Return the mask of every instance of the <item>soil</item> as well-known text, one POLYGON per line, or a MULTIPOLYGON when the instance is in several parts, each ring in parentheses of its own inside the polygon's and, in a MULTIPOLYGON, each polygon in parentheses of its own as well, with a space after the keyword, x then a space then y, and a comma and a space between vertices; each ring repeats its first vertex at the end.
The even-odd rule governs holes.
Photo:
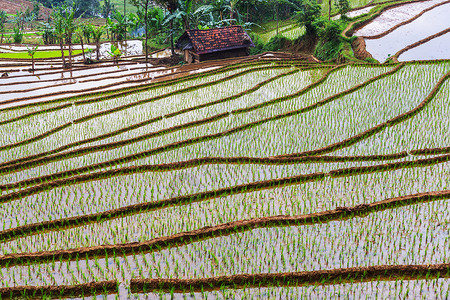
POLYGON ((118 293, 118 282, 111 280, 112 281, 94 282, 76 285, 43 286, 20 286, 0 288, 0 299, 14 299, 18 298, 31 299, 41 299, 49 297, 58 299, 65 298, 83 297, 90 296, 99 295, 106 292, 109 293, 118 293))
MULTIPOLYGON (((0 10, 4 10, 5 11, 9 14, 16 14, 16 10, 21 11, 25 11, 28 7, 31 11, 33 8, 33 4, 31 1, 23 0, 0 0, 0 10)), ((41 6, 40 8, 40 12, 39 17, 41 20, 48 19, 48 18, 52 11, 51 9, 41 6)))
POLYGON ((283 50, 289 52, 304 56, 306 58, 312 59, 312 61, 316 62, 320 62, 320 60, 319 60, 313 56, 312 56, 316 47, 318 40, 317 38, 306 38, 296 42, 292 43, 288 43, 283 50))
POLYGON ((373 58, 371 54, 366 50, 366 44, 364 38, 360 37, 358 37, 352 42, 352 46, 354 54, 356 58, 361 60, 365 60, 369 58, 373 58))
POLYGON ((175 66, 179 65, 183 62, 183 58, 180 56, 179 55, 175 55, 175 56, 166 57, 158 58, 149 58, 149 62, 154 65, 158 66, 162 65, 167 66, 175 66))
POLYGON ((384 265, 364 267, 343 268, 339 269, 282 273, 243 274, 208 278, 190 279, 131 279, 130 284, 130 288, 133 293, 138 293, 154 291, 160 291, 180 293, 187 292, 198 292, 220 290, 226 288, 240 289, 245 288, 257 288, 275 286, 298 286, 323 285, 373 281, 416 280, 435 278, 450 278, 450 264, 437 264, 429 265, 384 265))

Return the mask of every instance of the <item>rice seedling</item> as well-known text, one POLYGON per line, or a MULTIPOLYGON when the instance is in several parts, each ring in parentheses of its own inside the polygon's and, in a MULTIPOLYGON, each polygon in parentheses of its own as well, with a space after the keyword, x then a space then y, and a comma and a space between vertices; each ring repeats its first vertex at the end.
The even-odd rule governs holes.
POLYGON ((441 298, 448 296, 448 265, 449 185, 448 100, 450 65, 448 61, 407 63, 388 65, 310 65, 293 62, 260 61, 231 66, 168 81, 52 102, 0 110, 0 244, 0 292, 26 296, 42 293, 51 297, 63 297, 62 290, 74 297, 114 294, 118 297, 162 297, 264 298, 341 297, 388 297, 400 295, 416 298, 431 295, 441 298), (392 275, 376 278, 381 270, 392 275), (314 280, 300 280, 314 273, 314 280), (322 274, 335 274, 332 280, 322 274))

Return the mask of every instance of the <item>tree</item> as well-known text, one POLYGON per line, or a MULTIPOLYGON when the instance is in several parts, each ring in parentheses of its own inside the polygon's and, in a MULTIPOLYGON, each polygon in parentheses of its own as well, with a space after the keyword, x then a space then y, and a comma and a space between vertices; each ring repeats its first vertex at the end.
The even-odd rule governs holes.
POLYGON ((71 68, 72 66, 72 38, 75 31, 77 27, 75 23, 75 18, 74 20, 75 13, 75 9, 70 7, 65 7, 64 22, 63 27, 64 25, 65 38, 68 45, 69 59, 68 67, 71 68))
POLYGON ((22 30, 18 27, 14 27, 14 32, 13 37, 14 43, 18 44, 22 43, 23 37, 24 34, 23 34, 22 30))
POLYGON ((349 0, 337 0, 336 3, 337 6, 341 15, 341 17, 345 17, 346 13, 350 10, 350 5, 349 0))
POLYGON ((46 7, 51 8, 56 7, 61 5, 66 1, 64 0, 38 0, 40 3, 46 7))
POLYGON ((113 57, 113 60, 116 65, 117 65, 120 58, 122 54, 121 50, 113 44, 111 44, 110 51, 108 51, 108 54, 113 57))
POLYGON ((35 67, 34 57, 37 51, 39 46, 35 46, 37 47, 33 47, 31 48, 27 47, 27 51, 29 56, 31 57, 32 61, 32 69, 31 69, 34 73, 35 67))
POLYGON ((109 18, 107 18, 107 28, 111 33, 111 39, 114 40, 114 38, 118 41, 126 39, 126 31, 127 25, 129 22, 128 18, 124 15, 123 16, 120 12, 116 11, 115 13, 114 11, 114 18, 115 22, 113 21, 109 18))
POLYGON ((90 39, 92 35, 93 29, 94 31, 94 26, 90 23, 84 23, 80 24, 80 27, 86 42, 89 43, 90 43, 90 39))
POLYGON ((105 28, 104 26, 100 26, 98 27, 93 27, 92 36, 95 41, 96 45, 96 59, 99 60, 100 58, 100 41, 101 37, 105 30, 105 28))
POLYGON ((31 12, 32 15, 34 20, 38 20, 39 19, 39 15, 40 9, 39 4, 36 2, 34 2, 33 5, 33 10, 31 12))
POLYGON ((5 29, 5 25, 7 21, 7 13, 5 11, 1 10, 0 11, 0 27, 1 35, 0 44, 3 43, 3 33, 5 29))
POLYGON ((300 4, 299 9, 297 12, 297 16, 299 25, 305 27, 306 36, 313 37, 317 36, 317 31, 319 27, 317 21, 321 19, 320 17, 321 13, 321 7, 314 1, 305 0, 304 2, 300 4))
POLYGON ((25 17, 25 12, 17 10, 16 11, 16 15, 14 17, 14 22, 15 22, 17 27, 22 30, 24 29, 25 17))
POLYGON ((105 18, 109 18, 112 14, 112 13, 116 11, 115 6, 112 2, 111 4, 111 0, 104 0, 103 4, 101 7, 101 13, 104 19, 105 18))
POLYGON ((42 36, 43 42, 45 45, 54 44, 56 43, 55 28, 54 30, 53 24, 46 22, 41 22, 40 27, 41 32, 42 36))
POLYGON ((79 17, 83 15, 86 16, 96 16, 96 15, 100 10, 100 5, 99 0, 74 0, 73 5, 72 3, 74 10, 75 8, 75 17, 79 17))
MULTIPOLYGON (((179 4, 178 0, 156 0, 156 4, 157 3, 162 6, 168 10, 169 14, 173 14, 177 9, 179 4)), ((169 21, 170 25, 170 34, 171 46, 171 50, 172 56, 175 56, 174 45, 174 21, 173 19, 169 21)))
POLYGON ((168 14, 165 19, 163 25, 162 23, 163 26, 168 23, 172 23, 174 22, 176 23, 181 22, 183 25, 184 30, 189 30, 190 28, 189 22, 189 18, 192 12, 192 8, 193 0, 179 0, 178 8, 172 13, 168 14))
POLYGON ((59 42, 60 47, 63 66, 64 68, 66 65, 64 51, 64 45, 63 47, 64 41, 64 35, 65 31, 64 19, 60 8, 54 8, 52 15, 55 35, 59 42))
POLYGON ((144 12, 144 16, 145 36, 145 47, 144 45, 145 51, 145 56, 146 64, 148 61, 148 26, 148 13, 149 7, 151 4, 150 0, 131 0, 132 5, 133 5, 139 9, 142 9, 144 12))
POLYGON ((83 31, 82 26, 77 26, 76 31, 75 29, 75 34, 80 41, 81 47, 82 49, 83 61, 86 61, 86 58, 84 48, 84 43, 83 39, 84 35, 83 31))

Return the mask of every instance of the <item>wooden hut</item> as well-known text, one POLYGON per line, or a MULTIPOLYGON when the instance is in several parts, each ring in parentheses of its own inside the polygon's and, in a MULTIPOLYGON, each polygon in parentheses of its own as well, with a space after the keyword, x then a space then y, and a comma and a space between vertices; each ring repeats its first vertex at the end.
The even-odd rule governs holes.
POLYGON ((245 56, 249 55, 249 47, 253 47, 255 46, 249 36, 241 26, 229 26, 229 27, 209 29, 207 30, 186 30, 183 34, 177 41, 176 46, 179 50, 183 51, 185 62, 189 63, 206 61, 207 60, 221 59, 235 57, 245 56))

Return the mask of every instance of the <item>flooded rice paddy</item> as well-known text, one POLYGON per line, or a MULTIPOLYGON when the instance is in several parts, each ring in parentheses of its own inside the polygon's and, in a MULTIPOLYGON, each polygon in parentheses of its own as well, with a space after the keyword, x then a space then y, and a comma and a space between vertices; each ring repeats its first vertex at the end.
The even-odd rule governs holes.
MULTIPOLYGON (((201 298, 218 299, 268 297, 278 298, 333 297, 357 298, 362 295, 378 298, 395 296, 445 298, 449 291, 448 279, 441 273, 425 280, 401 272, 392 278, 356 277, 355 281, 327 282, 327 276, 315 282, 291 282, 285 287, 272 287, 265 278, 272 275, 319 271, 341 272, 372 267, 388 270, 390 266, 445 267, 449 262, 449 185, 450 163, 448 110, 450 61, 396 64, 375 66, 360 64, 338 66, 314 64, 294 60, 274 61, 272 56, 226 66, 204 66, 198 70, 186 69, 183 76, 156 84, 145 75, 182 72, 177 69, 161 69, 140 64, 106 65, 84 70, 75 68, 72 72, 40 69, 36 75, 10 70, 10 77, 0 82, 0 97, 9 96, 8 89, 24 89, 13 97, 42 95, 42 99, 32 99, 0 106, 0 244, 0 291, 9 287, 83 285, 115 280, 113 287, 97 290, 104 298, 161 299, 201 298), (211 280, 209 285, 140 289, 134 280, 143 279, 153 282, 169 279, 211 280), (255 276, 257 281, 246 286, 222 285, 217 276, 255 276), (71 88, 97 85, 89 97, 71 88), (126 92, 105 93, 108 83, 115 83, 110 88, 127 87, 126 92), (53 97, 60 97, 53 103, 38 103, 53 97), (50 96, 51 90, 66 93, 50 96), (278 218, 276 222, 266 222, 266 218, 278 218)), ((70 298, 78 299, 82 294, 72 294, 70 298)))
MULTIPOLYGON (((394 56, 397 52, 410 45, 446 29, 450 27, 450 3, 431 9, 415 20, 398 28, 386 35, 382 37, 374 39, 365 39, 367 51, 378 61, 383 62, 391 56, 394 56)), ((450 45, 447 43, 443 43, 441 38, 441 48, 435 50, 431 50, 431 53, 447 53, 447 56, 440 58, 450 58, 448 54, 450 45)), ((416 50, 416 59, 418 59, 418 51, 422 51, 422 55, 419 59, 433 59, 427 56, 427 52, 423 50, 416 50)), ((376 19, 366 27, 372 26, 376 28, 381 22, 376 19)), ((357 35, 366 35, 368 31, 363 28, 355 34, 357 35)), ((390 28, 388 27, 383 27, 383 30, 377 32, 382 32, 390 28)), ((393 25, 392 21, 389 25, 393 25)))

